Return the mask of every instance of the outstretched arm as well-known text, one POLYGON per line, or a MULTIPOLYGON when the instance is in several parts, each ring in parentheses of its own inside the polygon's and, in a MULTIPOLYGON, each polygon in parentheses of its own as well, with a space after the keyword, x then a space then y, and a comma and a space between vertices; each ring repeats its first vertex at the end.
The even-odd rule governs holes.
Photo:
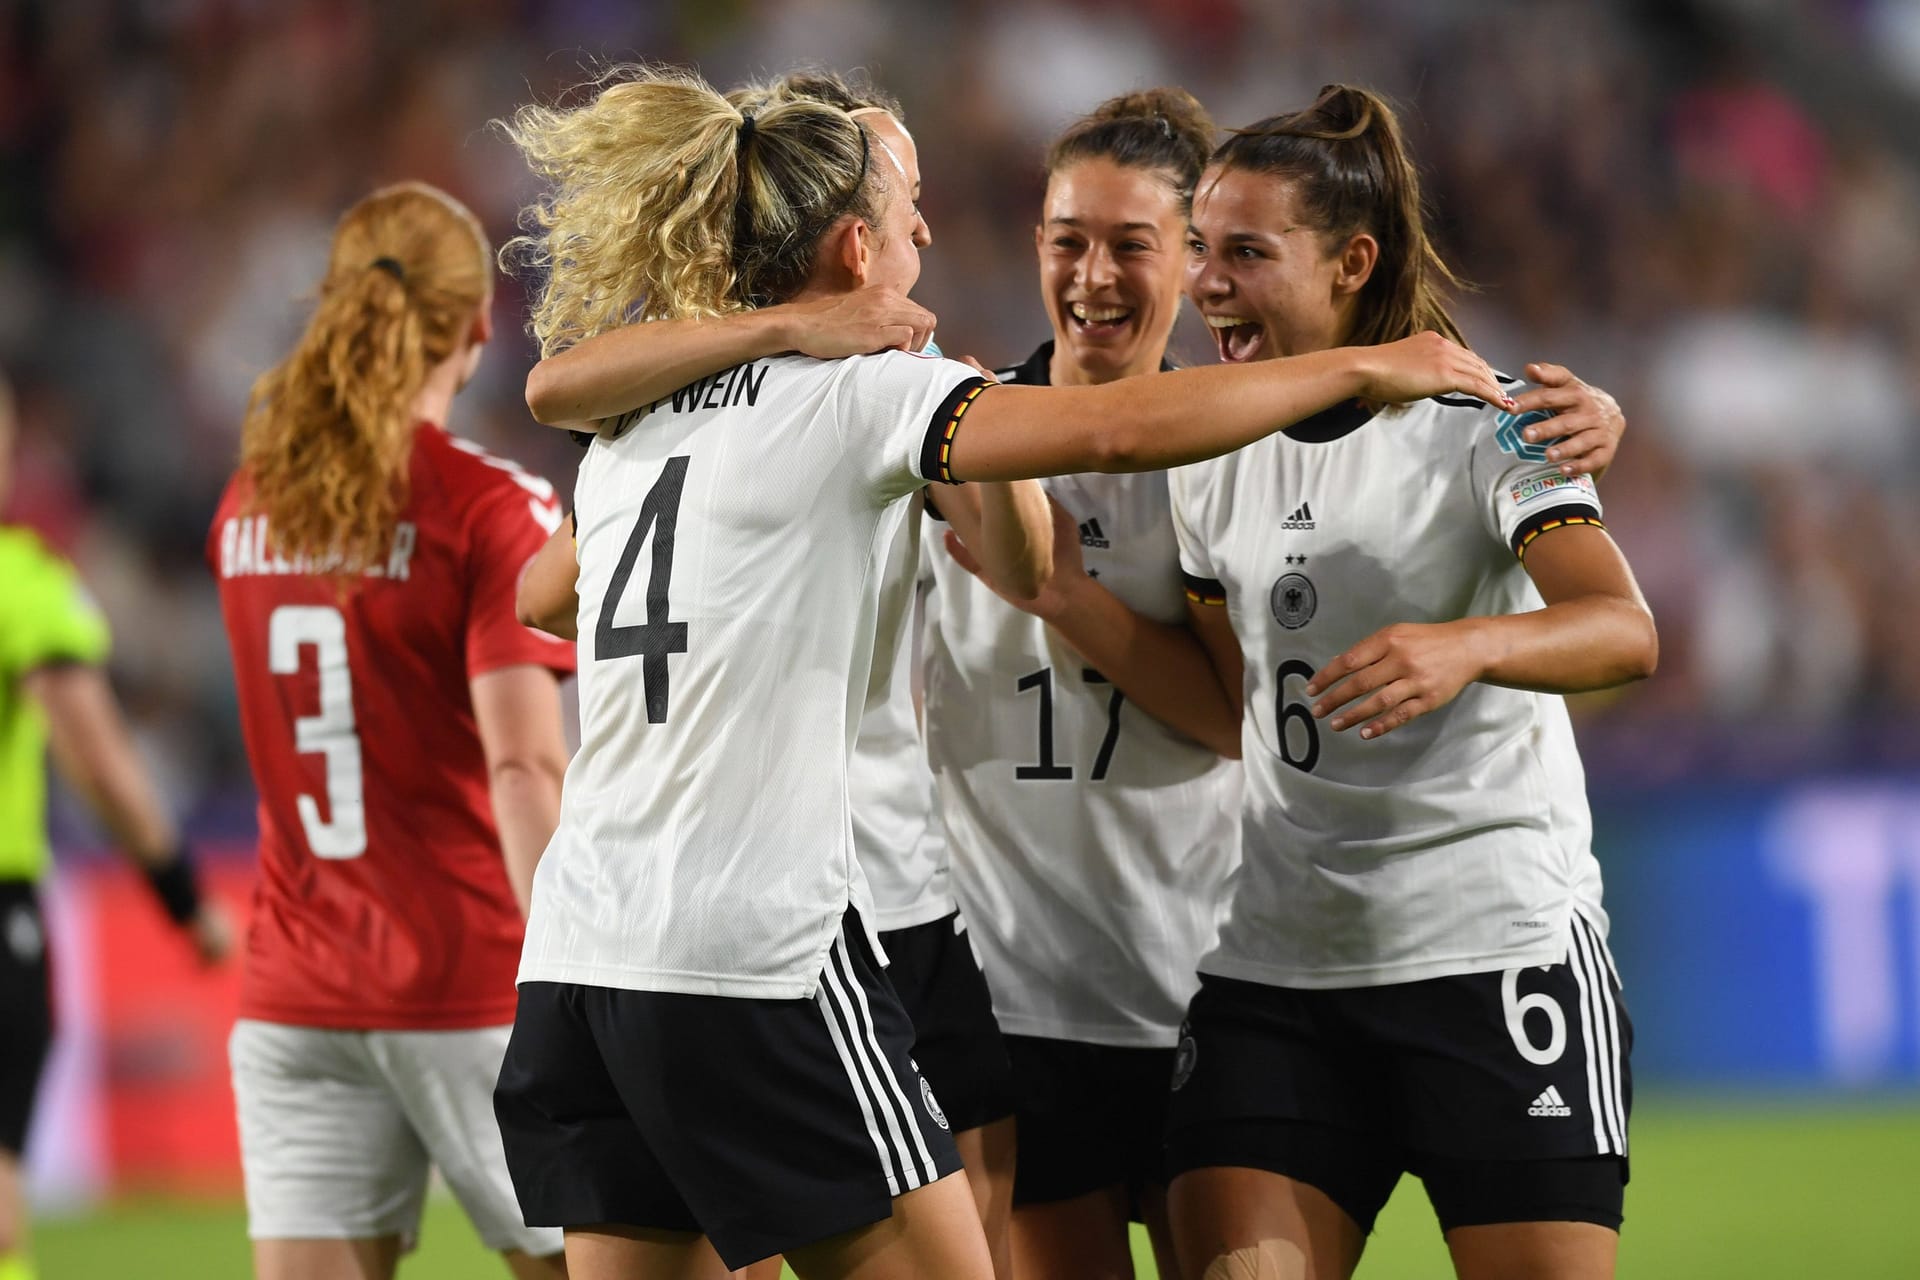
POLYGON ((52 758, 58 770, 109 831, 117 847, 146 874, 168 913, 189 934, 202 959, 210 963, 224 957, 231 945, 232 927, 217 905, 201 897, 196 875, 178 831, 136 749, 104 671, 95 665, 64 663, 28 672, 21 685, 45 714, 52 758))
POLYGON ((622 415, 702 378, 747 361, 790 351, 826 359, 896 348, 921 349, 933 332, 934 315, 895 290, 873 287, 827 298, 707 318, 636 323, 605 332, 540 361, 527 376, 526 399, 531 416, 544 424, 592 433, 602 420, 622 415))
POLYGON ((973 399, 956 424, 942 479, 999 480, 1094 471, 1123 472, 1165 469, 1225 454, 1350 398, 1394 404, 1459 391, 1510 408, 1512 403, 1483 359, 1431 332, 1382 346, 1341 348, 1244 365, 1188 369, 1090 387, 992 386, 973 399))

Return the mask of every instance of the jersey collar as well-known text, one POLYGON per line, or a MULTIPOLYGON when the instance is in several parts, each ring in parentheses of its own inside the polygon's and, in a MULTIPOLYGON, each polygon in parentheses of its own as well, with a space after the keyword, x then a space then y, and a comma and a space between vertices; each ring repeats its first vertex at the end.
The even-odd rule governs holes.
POLYGON ((1349 400, 1305 419, 1286 429, 1284 434, 1289 440, 1305 443, 1328 443, 1342 438, 1363 426, 1375 416, 1375 411, 1358 400, 1349 400))
MULTIPOLYGON (((996 376, 1003 381, 1027 385, 1050 385, 1050 363, 1055 350, 1055 341, 1049 340, 1040 345, 1023 363, 996 371, 996 376)), ((1164 357, 1159 370, 1165 372, 1172 371, 1177 367, 1164 357)))

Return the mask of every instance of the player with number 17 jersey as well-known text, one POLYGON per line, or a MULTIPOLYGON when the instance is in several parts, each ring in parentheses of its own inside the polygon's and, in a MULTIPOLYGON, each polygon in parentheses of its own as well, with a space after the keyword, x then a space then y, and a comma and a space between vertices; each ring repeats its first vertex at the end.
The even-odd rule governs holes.
POLYGON ((518 576, 561 517, 549 483, 431 424, 413 436, 409 494, 387 553, 348 591, 318 567, 276 555, 265 516, 252 513, 249 478, 236 474, 221 501, 207 544, 233 656, 243 730, 259 791, 259 865, 240 1009, 242 1018, 323 1028, 441 1030, 497 1026, 512 1021, 522 924, 502 858, 468 683, 477 675, 524 663, 571 673, 574 647, 519 624, 512 607, 518 576))

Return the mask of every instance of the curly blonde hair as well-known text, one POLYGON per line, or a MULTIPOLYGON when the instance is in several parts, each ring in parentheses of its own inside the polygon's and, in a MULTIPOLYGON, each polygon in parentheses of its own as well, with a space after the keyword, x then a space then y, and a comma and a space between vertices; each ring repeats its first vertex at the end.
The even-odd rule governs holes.
POLYGON ((594 98, 576 107, 523 106, 502 128, 550 188, 521 218, 529 232, 506 245, 502 262, 545 274, 530 325, 543 357, 630 321, 716 315, 765 306, 790 296, 806 282, 821 236, 849 214, 875 225, 888 186, 880 166, 872 165, 867 131, 845 109, 816 99, 744 93, 735 104, 690 72, 648 67, 622 67, 601 78, 594 98))
POLYGON ((409 182, 375 191, 348 209, 336 225, 326 274, 305 332, 289 355, 255 382, 241 431, 241 463, 253 486, 251 509, 265 513, 272 543, 278 554, 349 577, 385 555, 407 496, 409 463, 416 426, 410 408, 431 370, 456 351, 491 294, 492 252, 479 222, 466 207, 435 187, 409 182))

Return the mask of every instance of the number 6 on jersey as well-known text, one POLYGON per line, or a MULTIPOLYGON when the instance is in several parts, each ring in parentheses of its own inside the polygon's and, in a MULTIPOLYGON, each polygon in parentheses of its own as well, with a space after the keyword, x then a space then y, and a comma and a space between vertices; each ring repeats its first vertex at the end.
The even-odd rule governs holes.
POLYGON ((687 652, 687 623, 669 620, 669 595, 678 511, 690 458, 680 455, 668 459, 662 474, 645 497, 637 520, 617 562, 600 609, 594 637, 595 661, 641 656, 648 723, 658 724, 666 722, 669 703, 669 654, 687 652), (645 623, 619 627, 613 619, 650 531, 652 547, 645 597, 645 623))

